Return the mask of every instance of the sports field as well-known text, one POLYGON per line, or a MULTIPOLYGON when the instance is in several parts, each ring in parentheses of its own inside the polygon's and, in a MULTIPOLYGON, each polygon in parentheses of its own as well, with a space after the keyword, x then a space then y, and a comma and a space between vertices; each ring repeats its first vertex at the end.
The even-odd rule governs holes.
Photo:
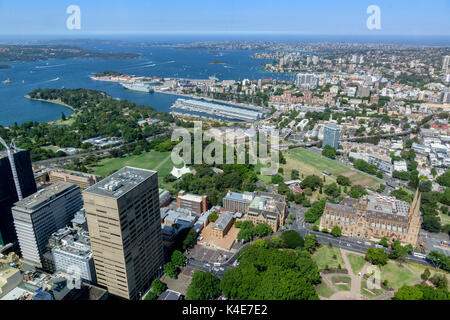
POLYGON ((283 166, 285 174, 289 174, 294 169, 295 169, 305 176, 314 174, 322 177, 324 170, 329 172, 334 176, 326 177, 327 183, 334 182, 337 176, 340 175, 346 176, 351 180, 352 184, 357 185, 369 186, 377 184, 383 181, 378 179, 357 171, 330 159, 316 154, 304 148, 298 148, 289 150, 289 154, 286 155, 287 164, 283 166))
POLYGON ((158 171, 158 177, 163 178, 170 173, 173 167, 173 164, 170 157, 171 152, 163 152, 151 151, 149 152, 145 152, 139 155, 130 155, 120 158, 109 159, 105 159, 99 162, 99 164, 91 168, 91 172, 101 176, 106 177, 116 170, 120 169, 125 166, 130 166, 145 169, 158 171))

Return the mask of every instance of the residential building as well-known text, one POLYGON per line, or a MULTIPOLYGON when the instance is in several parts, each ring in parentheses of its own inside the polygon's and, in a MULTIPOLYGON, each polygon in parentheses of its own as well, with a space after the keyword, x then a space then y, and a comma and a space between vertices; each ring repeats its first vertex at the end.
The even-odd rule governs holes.
POLYGON ((161 230, 158 181, 157 172, 153 171, 129 167, 125 167, 87 189, 83 193, 87 221, 98 284, 108 289, 109 293, 126 299, 135 300, 140 298, 151 285, 151 281, 162 274, 162 266, 164 262, 162 234, 161 230))
POLYGON ((313 74, 299 73, 296 77, 296 86, 301 88, 304 89, 308 90, 316 88, 319 84, 319 78, 317 75, 313 74))
POLYGON ((46 250, 49 239, 52 233, 65 226, 74 218, 75 213, 81 209, 83 204, 79 186, 70 183, 59 181, 16 203, 12 209, 15 226, 20 247, 24 261, 32 266, 43 267, 42 258, 46 250))
POLYGON ((323 147, 327 146, 327 145, 332 147, 337 150, 339 146, 340 128, 337 126, 333 124, 329 124, 324 126, 324 128, 323 147))

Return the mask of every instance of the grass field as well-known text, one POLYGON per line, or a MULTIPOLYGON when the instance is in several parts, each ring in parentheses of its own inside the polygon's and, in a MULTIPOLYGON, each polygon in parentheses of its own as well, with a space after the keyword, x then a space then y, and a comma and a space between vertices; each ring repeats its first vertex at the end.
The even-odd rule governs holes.
POLYGON ((441 220, 442 225, 449 224, 450 224, 450 216, 445 214, 440 213, 439 215, 441 220))
POLYGON ((322 245, 313 255, 313 259, 317 264, 320 270, 323 270, 328 265, 329 268, 337 268, 340 263, 341 267, 346 267, 344 262, 339 248, 334 247, 330 248, 326 245, 322 245), (336 261, 334 258, 333 260, 333 255, 336 255, 336 261))
POLYGON ((340 291, 350 291, 351 289, 351 278, 346 276, 332 276, 331 279, 336 288, 340 291))
POLYGON ((334 290, 329 287, 326 283, 323 283, 321 287, 317 290, 318 295, 324 297, 328 298, 332 296, 334 294, 334 290))
POLYGON ((434 268, 432 268, 421 265, 413 263, 408 263, 408 266, 413 270, 419 275, 420 275, 426 270, 424 269, 429 269, 431 275, 430 277, 434 276, 437 273, 441 274, 445 274, 447 278, 449 281, 450 283, 450 273, 446 272, 440 269, 438 273, 434 268))
POLYGON ((361 173, 330 159, 318 155, 304 148, 297 148, 289 151, 289 154, 286 154, 287 164, 283 166, 285 175, 290 175, 290 172, 294 169, 298 170, 300 174, 309 175, 314 174, 322 177, 322 171, 326 170, 332 173, 332 177, 326 177, 326 183, 335 182, 336 176, 341 175, 348 176, 353 184, 359 184, 365 186, 375 185, 382 181, 365 174, 361 173))
POLYGON ((396 264, 392 263, 388 263, 387 265, 381 267, 381 281, 388 280, 389 284, 393 289, 397 290, 404 285, 408 285, 415 281, 420 280, 420 278, 418 277, 405 267, 400 267, 396 264))
POLYGON ((130 155, 120 158, 109 159, 104 159, 97 165, 91 168, 90 168, 92 173, 105 177, 109 175, 114 171, 119 169, 125 166, 130 166, 144 169, 153 170, 157 169, 159 178, 163 178, 170 173, 173 167, 173 164, 170 158, 170 152, 162 152, 153 151, 149 152, 145 152, 140 155, 130 155))
POLYGON ((361 280, 361 290, 360 288, 361 294, 362 294, 370 298, 379 296, 384 293, 382 289, 377 289, 375 288, 370 290, 370 291, 366 289, 367 287, 367 282, 363 280, 362 282, 361 280))
POLYGON ((363 256, 351 253, 347 255, 349 261, 351 265, 352 270, 355 275, 359 273, 365 265, 366 261, 365 261, 363 256))

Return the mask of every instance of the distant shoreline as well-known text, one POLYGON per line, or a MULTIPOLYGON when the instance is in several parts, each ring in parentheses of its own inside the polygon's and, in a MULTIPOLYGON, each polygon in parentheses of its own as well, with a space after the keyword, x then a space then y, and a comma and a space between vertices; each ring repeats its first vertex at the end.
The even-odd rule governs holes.
MULTIPOLYGON (((48 100, 35 98, 31 98, 28 94, 24 96, 24 97, 30 100, 37 101, 46 102, 62 106, 70 109, 74 112, 76 112, 76 109, 73 107, 64 103, 59 100, 48 100)), ((51 122, 50 120, 49 122, 51 122)))

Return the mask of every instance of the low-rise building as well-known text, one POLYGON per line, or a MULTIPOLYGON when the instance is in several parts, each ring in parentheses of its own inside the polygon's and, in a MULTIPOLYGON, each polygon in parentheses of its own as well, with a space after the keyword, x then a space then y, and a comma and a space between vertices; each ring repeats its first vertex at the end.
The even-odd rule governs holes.
POLYGON ((229 212, 225 211, 220 214, 219 217, 214 223, 211 228, 213 236, 217 238, 223 238, 227 233, 233 225, 234 220, 234 216, 232 212, 229 212))
POLYGON ((338 226, 342 229, 342 234, 352 237, 363 238, 378 241, 385 236, 390 241, 398 240, 402 243, 417 246, 421 222, 420 207, 421 197, 418 190, 411 205, 406 202, 390 197, 369 195, 359 199, 346 198, 339 204, 327 203, 322 216, 320 224, 320 229, 325 229, 332 230, 334 226, 338 226))
POLYGON ((82 189, 88 188, 98 182, 102 179, 102 177, 95 175, 74 171, 62 169, 57 169, 50 171, 49 176, 50 183, 55 183, 58 181, 63 181, 67 182, 72 183, 78 186, 82 189))
POLYGON ((177 207, 180 208, 185 208, 200 214, 206 211, 207 211, 208 207, 207 200, 207 196, 205 195, 201 196, 187 193, 183 190, 178 193, 177 202, 177 207))

